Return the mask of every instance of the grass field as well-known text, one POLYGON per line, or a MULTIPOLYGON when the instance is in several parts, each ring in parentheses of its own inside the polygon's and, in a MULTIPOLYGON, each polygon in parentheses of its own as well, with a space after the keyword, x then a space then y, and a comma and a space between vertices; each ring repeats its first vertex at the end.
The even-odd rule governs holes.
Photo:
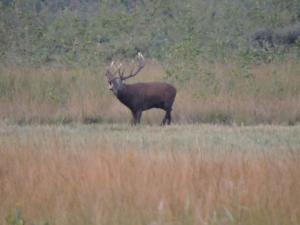
MULTIPOLYGON (((180 82, 186 79, 187 73, 180 74, 180 78, 167 78, 166 72, 157 61, 149 60, 139 75, 128 82, 166 81, 174 85, 178 90, 174 105, 173 113, 174 123, 204 123, 250 125, 263 124, 294 125, 300 123, 300 67, 298 62, 291 61, 258 65, 243 65, 233 62, 226 64, 216 63, 212 64, 204 63, 199 64, 199 72, 188 81, 180 82)), ((97 68, 64 68, 46 67, 42 68, 8 67, 0 68, 0 120, 10 124, 54 124, 78 122, 87 123, 117 122, 128 123, 132 117, 128 109, 119 102, 107 88, 107 84, 105 76, 105 66, 97 68)), ((162 119, 164 113, 151 111, 143 114, 142 122, 148 124, 158 124, 162 119)))
POLYGON ((255 126, 249 127, 198 125, 175 125, 163 127, 144 125, 133 127, 123 124, 84 125, 80 124, 60 125, 29 125, 23 126, 0 124, 0 224, 47 224, 51 225, 86 224, 142 224, 149 225, 172 224, 210 224, 296 225, 300 224, 300 126, 255 126))

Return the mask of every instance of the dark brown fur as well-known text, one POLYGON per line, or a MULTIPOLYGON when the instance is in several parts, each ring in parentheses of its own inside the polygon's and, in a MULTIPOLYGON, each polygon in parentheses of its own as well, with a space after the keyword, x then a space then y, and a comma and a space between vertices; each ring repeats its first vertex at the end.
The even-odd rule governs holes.
POLYGON ((133 117, 133 123, 135 124, 140 122, 141 116, 143 111, 153 108, 157 108, 165 110, 166 112, 165 116, 162 122, 163 126, 167 121, 167 125, 171 123, 171 115, 172 107, 176 94, 176 89, 172 86, 166 83, 152 82, 154 83, 143 83, 127 84, 123 84, 123 86, 118 92, 116 96, 119 100, 131 110, 133 117))

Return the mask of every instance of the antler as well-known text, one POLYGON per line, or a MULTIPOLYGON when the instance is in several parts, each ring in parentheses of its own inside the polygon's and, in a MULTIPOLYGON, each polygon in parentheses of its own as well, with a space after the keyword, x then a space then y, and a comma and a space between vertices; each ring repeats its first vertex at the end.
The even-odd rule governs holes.
POLYGON ((135 76, 144 68, 145 64, 145 60, 142 54, 139 52, 137 57, 139 61, 139 64, 137 68, 133 69, 129 75, 125 76, 124 75, 124 70, 121 74, 120 67, 119 70, 119 76, 120 76, 122 80, 126 80, 127 79, 135 76))
POLYGON ((115 66, 115 62, 113 60, 111 63, 108 69, 107 70, 106 75, 109 80, 113 79, 116 75, 118 72, 118 76, 122 79, 120 80, 125 80, 132 77, 137 75, 143 68, 145 65, 145 60, 142 54, 139 51, 137 58, 139 62, 139 64, 137 68, 133 69, 132 70, 130 74, 126 76, 124 76, 125 70, 121 70, 123 65, 120 62, 118 66, 115 66))
POLYGON ((111 78, 115 76, 117 72, 120 74, 120 70, 122 66, 122 63, 119 63, 119 64, 116 68, 115 63, 116 62, 112 61, 108 69, 107 68, 106 76, 111 79, 111 78))

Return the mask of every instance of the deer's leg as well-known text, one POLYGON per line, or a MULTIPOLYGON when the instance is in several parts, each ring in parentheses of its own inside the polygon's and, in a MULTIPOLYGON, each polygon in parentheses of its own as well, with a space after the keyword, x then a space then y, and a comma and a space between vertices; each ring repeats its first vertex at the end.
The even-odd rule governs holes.
POLYGON ((133 119, 132 124, 135 125, 139 123, 140 123, 141 115, 142 115, 142 111, 138 110, 140 111, 132 111, 133 119))
POLYGON ((161 126, 164 126, 168 120, 168 124, 170 124, 170 120, 171 116, 170 115, 170 111, 169 110, 165 110, 166 112, 166 113, 161 123, 161 126))
POLYGON ((136 125, 136 114, 133 110, 132 112, 132 118, 131 125, 136 125))
POLYGON ((142 111, 138 111, 137 114, 137 123, 141 123, 140 122, 142 114, 142 111))
POLYGON ((161 126, 164 126, 166 121, 166 117, 164 117, 161 123, 161 126))
POLYGON ((171 110, 168 110, 166 113, 167 120, 167 124, 170 125, 171 123, 171 110))

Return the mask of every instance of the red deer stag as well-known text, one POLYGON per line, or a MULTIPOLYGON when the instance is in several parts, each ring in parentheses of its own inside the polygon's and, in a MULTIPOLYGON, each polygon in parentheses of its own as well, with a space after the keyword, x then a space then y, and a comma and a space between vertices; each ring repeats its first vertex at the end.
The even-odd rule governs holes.
POLYGON ((137 60, 138 58, 138 67, 133 69, 130 74, 124 76, 124 69, 121 73, 121 63, 114 73, 112 69, 114 63, 112 62, 110 66, 107 70, 105 75, 106 75, 109 86, 109 88, 119 100, 119 101, 125 105, 131 110, 133 118, 133 125, 140 123, 141 116, 143 111, 153 108, 158 108, 163 109, 166 113, 160 125, 171 124, 171 115, 172 107, 176 94, 176 89, 171 85, 166 83, 158 82, 138 83, 130 84, 126 84, 122 81, 135 76, 144 68, 145 64, 145 60, 141 53, 138 53, 137 60))

